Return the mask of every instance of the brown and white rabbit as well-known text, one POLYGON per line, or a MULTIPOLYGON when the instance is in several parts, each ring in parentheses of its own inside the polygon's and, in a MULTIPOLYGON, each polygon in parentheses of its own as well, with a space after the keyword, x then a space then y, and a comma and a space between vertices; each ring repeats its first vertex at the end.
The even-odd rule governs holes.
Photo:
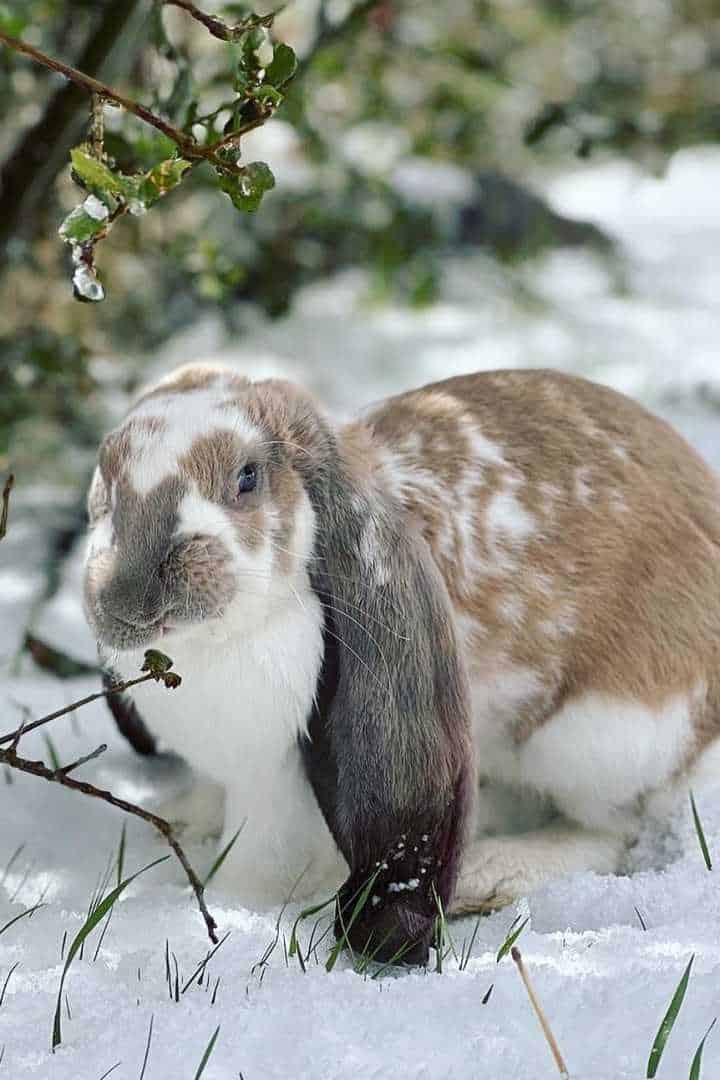
POLYGON ((407 947, 406 959, 424 961, 439 898, 447 911, 482 911, 506 904, 551 876, 578 870, 615 872, 644 815, 693 767, 720 732, 720 492, 714 475, 671 427, 612 390, 550 371, 502 371, 455 378, 392 398, 350 425, 335 428, 305 391, 278 379, 254 383, 223 367, 184 367, 146 393, 102 445, 89 499, 91 524, 85 584, 87 614, 108 665, 125 677, 135 673, 147 646, 170 652, 184 681, 173 697, 143 688, 134 699, 150 731, 225 789, 225 841, 245 818, 248 822, 220 873, 242 902, 263 908, 283 902, 299 877, 298 896, 337 888, 349 913, 353 896, 372 878, 369 899, 349 932, 352 943, 388 957, 407 947), (549 811, 546 826, 500 836, 502 797, 514 812, 533 802, 549 811))

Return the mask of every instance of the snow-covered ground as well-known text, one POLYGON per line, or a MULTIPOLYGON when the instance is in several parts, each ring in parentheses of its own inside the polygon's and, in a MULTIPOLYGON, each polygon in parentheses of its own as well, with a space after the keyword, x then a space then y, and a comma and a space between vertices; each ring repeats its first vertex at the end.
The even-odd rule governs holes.
MULTIPOLYGON (((52 1020, 62 969, 62 942, 77 933, 100 877, 118 853, 122 814, 16 772, 0 785, 0 1079, 98 1080, 117 1063, 115 1080, 140 1078, 151 1018, 153 1025, 146 1080, 192 1080, 215 1028, 221 1029, 203 1076, 208 1080, 324 1079, 389 1077, 536 1080, 557 1074, 512 962, 495 958, 515 916, 530 917, 519 943, 575 1080, 640 1080, 663 1012, 691 955, 696 957, 686 998, 657 1075, 675 1080, 688 1076, 694 1049, 720 1007, 720 780, 696 796, 717 871, 706 871, 687 806, 668 835, 647 834, 634 856, 635 873, 627 877, 574 876, 540 889, 514 908, 480 921, 471 959, 463 971, 450 956, 442 974, 414 972, 357 975, 346 958, 326 974, 327 938, 304 974, 279 943, 263 970, 252 970, 275 935, 275 917, 247 912, 210 887, 209 903, 227 939, 209 965, 208 978, 171 1001, 166 980, 166 945, 177 960, 181 988, 209 948, 203 924, 173 859, 143 875, 118 902, 100 948, 97 930, 71 966, 62 1005, 63 1044, 50 1055, 52 1020), (3 931, 6 922, 41 899, 45 906, 3 931)), ((594 219, 617 235, 626 251, 620 263, 582 252, 558 252, 527 265, 504 268, 481 256, 449 259, 441 302, 423 313, 365 305, 365 281, 353 272, 304 292, 289 319, 270 326, 260 319, 240 344, 227 345, 213 324, 199 326, 148 363, 153 372, 199 355, 220 355, 251 373, 281 373, 305 381, 341 413, 398 389, 457 372, 504 365, 555 366, 593 376, 650 401, 673 419, 712 462, 720 468, 720 414, 709 403, 720 391, 720 152, 701 150, 677 156, 665 180, 643 179, 624 163, 588 168, 547 183, 558 208, 594 219)), ((23 704, 39 715, 92 690, 94 679, 56 680, 14 660, 20 626, 31 616, 39 633, 79 656, 92 657, 93 647, 80 615, 77 553, 66 563, 61 591, 39 613, 34 603, 45 555, 40 492, 16 502, 9 537, 0 547, 0 649, 3 732, 15 727, 23 704)), ((131 799, 152 800, 182 784, 182 770, 166 762, 144 764, 117 737, 101 703, 46 727, 59 758, 66 763, 106 740, 110 749, 82 775, 131 799)), ((125 861, 127 874, 166 853, 163 842, 140 822, 129 820, 125 861)), ((712 1033, 705 1048, 703 1077, 720 1076, 720 1034, 712 1033)), ((49 757, 50 749, 39 732, 22 740, 26 756, 49 757)), ((213 861, 211 846, 191 847, 191 857, 201 872, 213 861)), ((473 931, 473 919, 450 927, 458 949, 473 931)), ((293 909, 288 910, 280 931, 288 935, 293 909)), ((147 694, 167 692, 149 684, 147 694)))

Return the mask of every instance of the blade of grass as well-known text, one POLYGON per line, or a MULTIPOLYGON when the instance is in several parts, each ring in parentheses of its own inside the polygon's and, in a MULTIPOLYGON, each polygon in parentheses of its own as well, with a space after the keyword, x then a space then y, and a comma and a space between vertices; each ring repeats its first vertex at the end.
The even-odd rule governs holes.
POLYGON ((247 817, 242 823, 223 850, 219 853, 203 882, 203 886, 205 889, 223 864, 241 833, 247 821, 247 817))
POLYGON ((100 1077, 100 1080, 106 1080, 123 1062, 119 1061, 116 1063, 100 1077))
POLYGON ((500 963, 503 958, 510 954, 513 946, 518 939, 525 928, 529 921, 529 915, 520 924, 516 930, 510 932, 498 951, 496 959, 496 963, 500 963))
POLYGON ((646 1080, 652 1080, 656 1075, 664 1049, 676 1020, 684 999, 688 984, 695 955, 693 953, 675 991, 669 1007, 657 1032, 648 1061, 646 1075, 646 1080))
POLYGON ((707 1030, 698 1047, 692 1061, 689 1077, 689 1080, 700 1080, 701 1074, 701 1067, 702 1055, 706 1041, 716 1023, 717 1018, 714 1018, 707 1030))
POLYGON ((52 768, 56 770, 61 770, 62 765, 53 740, 48 733, 44 732, 43 735, 43 739, 45 743, 52 768))
POLYGON ((201 1080, 202 1075, 214 1048, 220 1029, 220 1025, 218 1025, 213 1034, 204 1053, 197 1071, 193 1080, 201 1080))
POLYGON ((148 1062, 153 1030, 154 1014, 151 1014, 145 1051, 141 1070, 139 1080, 144 1080, 147 1064, 148 1062))
POLYGON ((155 860, 138 871, 126 878, 101 901, 97 904, 80 929, 73 940, 68 951, 60 981, 53 1025, 52 1040, 52 1051, 62 1042, 61 1023, 61 1010, 62 994, 66 977, 72 961, 91 932, 111 909, 125 889, 139 876, 169 859, 168 855, 155 860))
POLYGON ((93 955, 93 962, 96 962, 105 937, 110 924, 114 908, 111 908, 106 919, 102 930, 99 937, 95 951, 93 955))
POLYGON ((210 960, 212 959, 230 935, 231 931, 227 931, 218 943, 197 966, 191 975, 186 981, 179 993, 184 994, 198 976, 202 974, 210 960))
POLYGON ((42 907, 47 906, 43 903, 39 902, 8 921, 4 926, 0 927, 0 936, 13 925, 27 916, 31 916, 36 911, 42 907))
POLYGON ((711 871, 713 867, 711 858, 700 817, 697 808, 693 793, 690 791, 690 800, 694 824, 700 847, 707 870, 711 871))
POLYGON ((22 853, 26 845, 23 842, 14 850, 3 871, 2 877, 0 877, 0 887, 2 887, 15 862, 22 853))
POLYGON ((460 972, 466 970, 470 959, 480 924, 480 922, 483 917, 481 914, 476 921, 470 940, 469 944, 466 949, 465 940, 463 943, 459 968, 460 972))
POLYGON ((11 967, 5 980, 0 993, 0 1007, 2 1007, 6 991, 12 975, 19 965, 21 961, 16 961, 11 967))
POLYGON ((126 822, 124 821, 122 825, 118 851, 116 863, 117 867, 117 884, 120 884, 123 878, 124 865, 126 846, 126 822))
POLYGON ((335 900, 335 894, 322 903, 303 909, 297 917, 292 927, 288 949, 288 953, 289 957, 293 957, 299 950, 297 932, 300 924, 308 918, 320 912, 335 900))

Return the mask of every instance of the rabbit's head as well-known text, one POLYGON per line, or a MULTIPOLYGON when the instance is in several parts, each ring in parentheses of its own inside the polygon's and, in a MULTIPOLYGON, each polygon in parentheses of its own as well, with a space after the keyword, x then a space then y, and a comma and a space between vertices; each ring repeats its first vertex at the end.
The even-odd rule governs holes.
POLYGON ((249 630, 286 598, 300 575, 305 574, 314 544, 316 518, 303 478, 316 456, 327 450, 329 434, 308 396, 287 384, 272 382, 254 384, 230 371, 198 365, 180 370, 143 396, 122 424, 103 440, 89 496, 90 535, 85 578, 86 611, 101 647, 109 652, 154 644, 174 634, 197 634, 211 626, 214 634, 249 630))

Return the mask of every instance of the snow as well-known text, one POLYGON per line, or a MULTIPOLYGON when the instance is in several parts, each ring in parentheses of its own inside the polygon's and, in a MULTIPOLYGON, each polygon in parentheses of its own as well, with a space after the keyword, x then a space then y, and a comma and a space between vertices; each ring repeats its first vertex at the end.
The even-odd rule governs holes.
MULTIPOLYGON (((515 917, 531 919, 517 942, 575 1080, 634 1080, 643 1076, 655 1033, 691 954, 696 958, 685 1001, 660 1066, 658 1077, 685 1078, 696 1047, 717 1011, 720 968, 720 870, 706 870, 687 805, 666 829, 648 828, 625 876, 575 875, 540 888, 511 909, 481 920, 467 969, 448 957, 442 974, 415 971, 357 975, 347 957, 326 973, 327 938, 303 975, 295 959, 284 962, 282 939, 263 970, 252 969, 274 937, 276 913, 255 915, 211 887, 207 898, 226 940, 209 965, 209 978, 172 1002, 165 979, 165 941, 178 960, 181 986, 211 947, 181 870, 172 858, 137 879, 117 905, 97 956, 98 930, 69 970, 62 1016, 63 1044, 50 1054, 52 1019, 62 969, 60 944, 79 930, 96 884, 117 852, 123 815, 109 807, 16 772, 0 788, 0 926, 42 898, 44 907, 0 934, 0 989, 14 964, 0 1007, 0 1076, 20 1080, 99 1080, 117 1061, 116 1080, 140 1077, 151 1016, 154 1022, 146 1079, 192 1078, 217 1024, 221 1029, 204 1080, 344 1080, 349 1077, 540 1080, 558 1075, 511 960, 495 957, 515 917)), ((452 373, 501 365, 551 365, 583 373, 642 397, 670 416, 716 467, 720 465, 720 417, 709 407, 719 383, 720 207, 720 152, 700 149, 678 155, 664 180, 643 179, 626 164, 609 163, 550 180, 547 189, 558 208, 591 217, 620 237, 625 255, 621 263, 577 251, 557 252, 520 267, 503 268, 481 256, 448 260, 441 302, 424 312, 366 305, 366 279, 354 272, 305 290, 287 321, 268 325, 259 316, 242 342, 227 346, 212 323, 204 323, 153 359, 153 374, 201 354, 224 358, 252 374, 279 374, 302 379, 342 413, 401 388, 452 373)), ((81 618, 79 594, 80 551, 65 562, 60 590, 49 604, 41 604, 47 528, 63 510, 62 498, 51 509, 45 492, 18 494, 0 553, 0 649, 4 732, 16 725, 23 704, 37 716, 96 689, 95 679, 56 680, 16 659, 22 628, 30 619, 38 633, 80 657, 93 659, 93 644, 81 618)), ((178 761, 143 762, 117 736, 101 702, 45 728, 64 763, 107 741, 109 750, 79 774, 129 799, 158 803, 188 782, 178 761)), ((710 849, 720 864, 720 769, 709 768, 708 782, 695 793, 710 849)), ((127 820, 126 874, 165 854, 165 845, 145 824, 127 820)), ((712 1033, 705 1048, 703 1077, 720 1075, 720 1037, 712 1033)), ((20 746, 28 757, 49 757, 41 732, 26 735, 20 746)), ((200 873, 211 865, 214 847, 209 843, 187 846, 200 873)), ((450 927, 458 949, 473 931, 474 920, 464 918, 450 927)), ((287 938, 296 910, 290 905, 281 923, 287 938)), ((146 694, 169 693, 149 684, 146 694)))

